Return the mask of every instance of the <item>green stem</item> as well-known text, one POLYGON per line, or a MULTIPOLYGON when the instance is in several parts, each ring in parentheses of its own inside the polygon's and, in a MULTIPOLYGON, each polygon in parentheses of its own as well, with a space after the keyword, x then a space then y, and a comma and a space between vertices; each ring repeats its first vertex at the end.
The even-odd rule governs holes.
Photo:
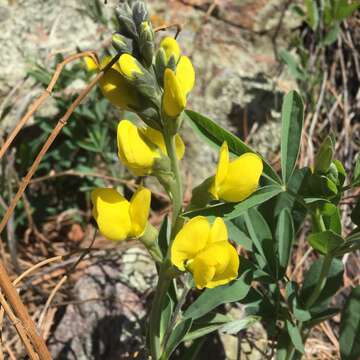
POLYGON ((150 315, 149 334, 150 350, 152 359, 156 360, 160 359, 162 351, 161 350, 160 328, 161 314, 165 297, 171 282, 172 278, 168 271, 170 266, 165 262, 161 268, 158 283, 153 301, 150 315))
POLYGON ((168 341, 173 330, 174 326, 175 326, 180 314, 180 312, 186 300, 186 298, 191 288, 191 285, 189 284, 189 280, 190 279, 186 278, 183 291, 171 317, 171 319, 167 328, 164 336, 163 345, 164 349, 166 349, 168 341))
POLYGON ((165 127, 164 134, 164 138, 168 156, 170 160, 171 165, 171 169, 175 180, 175 183, 171 190, 173 205, 173 209, 172 224, 174 228, 178 217, 181 212, 182 208, 183 193, 181 177, 179 168, 179 164, 176 153, 175 136, 170 134, 165 127))
MULTIPOLYGON (((326 284, 327 278, 331 264, 334 256, 329 255, 323 256, 324 257, 320 273, 319 279, 314 290, 310 296, 307 300, 305 304, 305 309, 307 310, 311 308, 315 304, 319 297, 326 284)), ((325 225, 321 214, 318 208, 312 216, 313 226, 314 231, 321 232, 327 230, 325 225)), ((292 360, 295 354, 295 349, 293 344, 291 340, 288 347, 286 360, 292 360)), ((301 321, 298 326, 303 338, 304 342, 306 341, 307 334, 304 334, 303 324, 301 321)))

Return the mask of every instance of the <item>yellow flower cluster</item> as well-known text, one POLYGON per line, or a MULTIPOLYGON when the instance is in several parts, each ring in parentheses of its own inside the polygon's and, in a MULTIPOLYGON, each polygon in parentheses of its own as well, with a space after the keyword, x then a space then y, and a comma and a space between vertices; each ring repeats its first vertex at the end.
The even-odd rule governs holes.
MULTIPOLYGON (((175 39, 167 37, 161 41, 155 63, 151 63, 153 51, 152 46, 152 30, 147 23, 143 23, 141 29, 143 36, 142 60, 138 60, 128 53, 122 53, 117 62, 104 75, 100 81, 100 87, 103 94, 110 102, 122 109, 136 112, 147 123, 147 127, 138 127, 128 120, 121 120, 118 125, 117 132, 118 155, 122 163, 136 176, 155 175, 160 181, 172 174, 171 161, 182 160, 186 146, 177 131, 178 127, 170 124, 179 124, 180 115, 186 107, 187 97, 195 83, 195 72, 190 59, 182 54, 179 45, 175 39), (170 135, 172 142, 172 158, 168 155, 169 143, 165 141, 170 135), (155 123, 146 121, 143 116, 145 112, 147 117, 155 113, 155 123)), ((234 247, 230 244, 225 223, 220 217, 211 225, 206 217, 199 216, 188 221, 176 235, 171 245, 170 257, 173 265, 181 271, 191 271, 197 288, 212 288, 229 282, 237 277, 239 265, 239 257, 234 247)), ((114 189, 100 188, 92 191, 93 214, 101 233, 110 240, 121 241, 130 238, 148 239, 149 228, 148 219, 150 209, 151 191, 141 186, 128 201, 114 189)), ((219 161, 215 175, 208 181, 212 184, 206 190, 208 198, 229 202, 241 202, 256 190, 263 170, 262 160, 256 154, 246 153, 231 161, 227 144, 225 141, 220 150, 219 161)), ((111 57, 105 57, 98 66, 90 57, 86 61, 89 71, 100 71, 111 61, 111 57)), ((127 46, 121 35, 117 35, 115 39, 118 47, 123 48, 127 46)))
POLYGON ((225 284, 237 277, 239 265, 239 257, 234 247, 229 243, 228 239, 227 228, 222 218, 217 218, 211 227, 206 217, 196 216, 183 226, 175 238, 171 251, 171 261, 180 271, 189 270, 192 274, 197 288, 201 289, 205 287, 210 288, 225 284))

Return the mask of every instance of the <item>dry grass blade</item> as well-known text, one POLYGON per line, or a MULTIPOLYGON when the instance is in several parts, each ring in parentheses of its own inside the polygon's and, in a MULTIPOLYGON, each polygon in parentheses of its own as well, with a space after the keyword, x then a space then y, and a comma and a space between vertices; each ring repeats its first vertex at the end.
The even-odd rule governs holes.
POLYGON ((41 333, 44 334, 44 332, 45 328, 43 327, 44 323, 44 319, 56 294, 66 281, 68 278, 68 276, 66 275, 61 278, 61 279, 58 283, 54 288, 47 300, 45 304, 44 308, 39 318, 38 322, 38 326, 41 330, 41 333))

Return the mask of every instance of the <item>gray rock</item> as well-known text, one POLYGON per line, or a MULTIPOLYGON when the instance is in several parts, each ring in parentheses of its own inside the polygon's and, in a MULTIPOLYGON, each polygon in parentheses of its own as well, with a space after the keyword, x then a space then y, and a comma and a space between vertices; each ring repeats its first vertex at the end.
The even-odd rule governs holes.
POLYGON ((74 300, 72 304, 67 305, 64 315, 49 340, 50 349, 54 358, 68 360, 125 359, 142 352, 145 346, 146 312, 144 301, 145 290, 154 287, 155 271, 154 265, 144 250, 134 247, 118 255, 110 258, 100 257, 101 261, 89 267, 74 286, 73 293, 74 300))

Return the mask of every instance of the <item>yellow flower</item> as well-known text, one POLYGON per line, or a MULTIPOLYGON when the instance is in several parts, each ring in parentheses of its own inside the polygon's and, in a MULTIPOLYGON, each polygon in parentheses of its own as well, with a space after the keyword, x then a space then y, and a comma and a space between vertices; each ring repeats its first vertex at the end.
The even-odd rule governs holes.
POLYGON ((195 72, 192 64, 189 58, 185 56, 181 56, 179 61, 175 72, 168 68, 166 70, 165 68, 164 79, 163 110, 166 115, 172 118, 175 118, 179 116, 181 112, 185 109, 187 101, 186 98, 189 92, 193 89, 195 82, 195 72))
POLYGON ((239 265, 239 257, 234 247, 229 243, 228 239, 227 228, 222 218, 217 218, 211 227, 206 217, 196 216, 184 225, 175 238, 171 250, 171 261, 180 271, 189 270, 192 274, 197 288, 213 288, 220 285, 226 284, 237 277, 239 265))
POLYGON ((216 173, 211 187, 209 191, 215 199, 219 200, 220 199, 229 202, 238 202, 244 200, 249 196, 257 189, 260 177, 263 170, 263 164, 261 158, 257 155, 253 153, 246 153, 240 156, 234 161, 229 161, 229 150, 226 142, 224 142, 220 150, 220 156, 216 173))
MULTIPOLYGON (((102 92, 105 97, 114 105, 119 107, 123 109, 130 110, 139 108, 141 102, 138 94, 135 88, 129 84, 120 72, 119 63, 115 63, 104 75, 99 81, 99 85, 102 92)), ((100 66, 90 57, 85 57, 85 60, 88 71, 99 71, 104 68, 110 62, 112 58, 111 56, 105 56, 102 60, 100 66)))
MULTIPOLYGON (((134 124, 127 120, 121 120, 118 126, 117 137, 119 156, 121 160, 128 168, 132 172, 137 176, 142 176, 149 175, 152 171, 155 160, 163 155, 167 155, 164 139, 160 132, 151 128, 137 128, 134 124)), ((185 146, 180 136, 176 135, 176 150, 179 161, 184 156, 185 146)))
POLYGON ((170 37, 166 37, 160 42, 160 47, 164 49, 166 57, 166 62, 168 62, 171 56, 173 56, 175 61, 175 65, 177 63, 181 54, 181 50, 179 45, 175 38, 170 37))
POLYGON ((146 227, 150 210, 151 194, 150 190, 140 187, 133 195, 129 203, 121 194, 114 189, 106 188, 98 188, 92 191, 91 196, 93 207, 92 214, 98 225, 100 232, 107 238, 114 241, 121 241, 131 237, 138 238, 142 236, 146 227))
POLYGON ((124 54, 122 55, 121 55, 118 63, 121 74, 125 77, 131 80, 135 80, 135 75, 133 74, 138 74, 142 75, 144 74, 138 62, 134 57, 129 54, 124 54))
POLYGON ((166 115, 170 117, 175 118, 185 109, 186 105, 186 98, 185 94, 182 89, 180 83, 176 77, 175 73, 170 69, 166 69, 164 76, 164 83, 163 106, 163 110, 166 115))
POLYGON ((84 59, 86 67, 89 72, 97 71, 99 67, 97 63, 92 57, 88 56, 87 55, 84 59))
MULTIPOLYGON (((161 132, 149 127, 146 127, 146 128, 139 129, 144 136, 144 137, 149 140, 152 144, 156 145, 164 155, 168 155, 167 152, 165 143, 164 138, 161 132)), ((185 145, 180 135, 176 133, 175 138, 175 144, 177 157, 180 161, 183 157, 185 152, 185 145)))
POLYGON ((176 70, 176 77, 185 96, 189 95, 188 94, 193 88, 195 84, 195 71, 193 66, 190 60, 187 56, 181 56, 180 60, 177 65, 176 70))

